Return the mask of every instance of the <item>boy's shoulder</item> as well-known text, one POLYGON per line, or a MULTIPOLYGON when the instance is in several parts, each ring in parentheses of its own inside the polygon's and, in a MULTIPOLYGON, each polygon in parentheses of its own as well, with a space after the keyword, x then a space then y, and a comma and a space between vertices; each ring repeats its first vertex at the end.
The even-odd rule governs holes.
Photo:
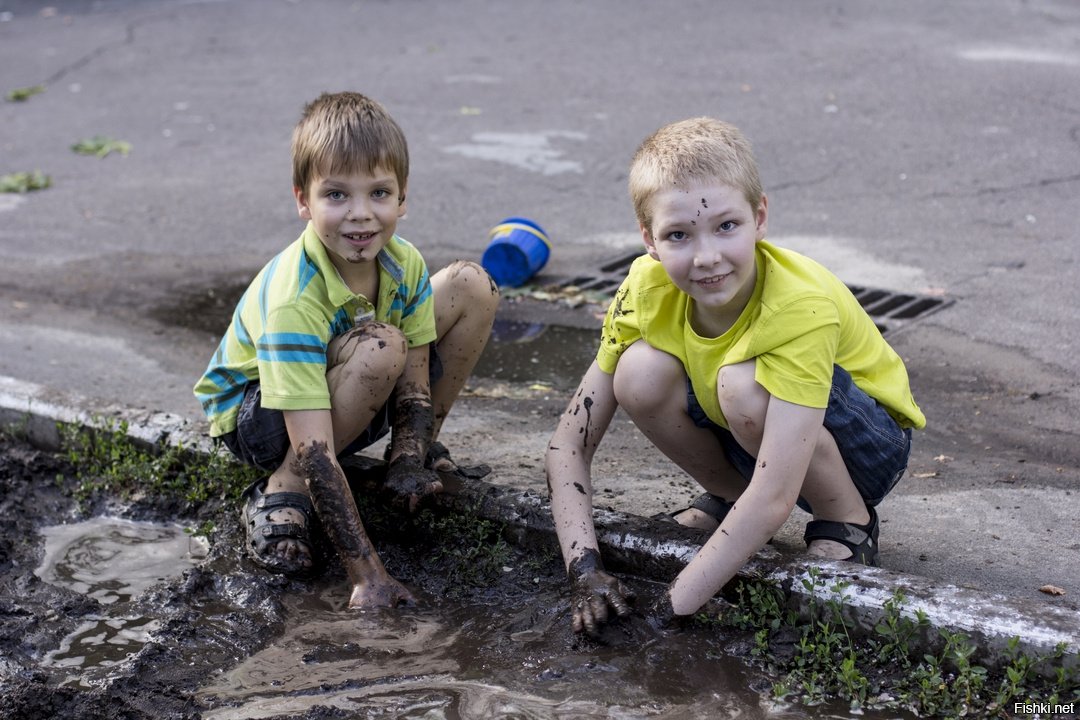
POLYGON ((764 274, 762 301, 771 305, 784 305, 801 299, 816 298, 827 298, 835 301, 848 292, 843 282, 822 264, 810 257, 791 249, 776 245, 764 240, 759 240, 756 249, 760 271, 764 274))

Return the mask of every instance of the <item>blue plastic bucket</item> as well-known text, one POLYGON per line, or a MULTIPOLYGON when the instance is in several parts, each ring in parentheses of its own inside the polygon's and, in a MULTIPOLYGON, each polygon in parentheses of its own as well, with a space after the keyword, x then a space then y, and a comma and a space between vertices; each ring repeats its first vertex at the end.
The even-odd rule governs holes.
POLYGON ((522 285, 537 273, 548 261, 550 254, 550 243, 544 230, 534 221, 520 217, 511 217, 505 219, 490 232, 488 246, 482 256, 482 264, 498 285, 514 287, 522 285))

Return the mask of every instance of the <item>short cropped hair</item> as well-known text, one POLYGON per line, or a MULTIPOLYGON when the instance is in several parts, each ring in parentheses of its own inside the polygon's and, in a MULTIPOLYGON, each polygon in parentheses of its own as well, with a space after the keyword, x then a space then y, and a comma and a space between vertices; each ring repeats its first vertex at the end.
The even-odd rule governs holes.
POLYGON ((406 139, 401 129, 381 104, 359 93, 343 92, 334 94, 325 93, 305 106, 301 119, 292 133, 293 185, 306 193, 315 175, 352 174, 358 172, 372 173, 379 168, 390 170, 395 174, 403 199, 409 172, 409 157, 406 139))
POLYGON ((764 195, 758 168, 749 142, 739 129, 728 123, 706 117, 699 117, 676 122, 662 127, 644 140, 634 154, 629 175, 629 191, 638 222, 646 229, 651 229, 652 215, 651 200, 660 189, 694 182, 721 182, 740 190, 756 215, 764 195))

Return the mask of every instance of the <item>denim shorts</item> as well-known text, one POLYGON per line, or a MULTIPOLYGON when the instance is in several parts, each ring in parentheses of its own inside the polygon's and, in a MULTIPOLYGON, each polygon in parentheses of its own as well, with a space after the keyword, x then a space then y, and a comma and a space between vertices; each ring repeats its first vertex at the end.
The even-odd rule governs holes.
MULTIPOLYGON (((899 481, 907 467, 912 433, 910 429, 902 429, 883 407, 855 384, 849 373, 839 366, 834 366, 834 374, 823 426, 833 435, 853 482, 868 506, 876 506, 899 481)), ((688 378, 688 414, 697 426, 710 429, 721 442, 725 455, 744 479, 750 482, 757 460, 740 446, 730 431, 710 421, 698 402, 688 378)), ((811 512, 809 505, 801 496, 797 504, 804 510, 811 512)))
MULTIPOLYGON (((265 472, 273 472, 280 466, 287 453, 290 443, 282 410, 262 408, 260 383, 255 381, 248 384, 237 417, 237 428, 221 437, 222 442, 240 460, 265 472)), ((373 444, 390 432, 393 422, 394 395, 376 414, 367 428, 343 450, 337 453, 338 457, 344 457, 355 453, 373 444)), ((431 342, 429 361, 429 383, 434 384, 443 374, 442 362, 435 345, 431 342)))

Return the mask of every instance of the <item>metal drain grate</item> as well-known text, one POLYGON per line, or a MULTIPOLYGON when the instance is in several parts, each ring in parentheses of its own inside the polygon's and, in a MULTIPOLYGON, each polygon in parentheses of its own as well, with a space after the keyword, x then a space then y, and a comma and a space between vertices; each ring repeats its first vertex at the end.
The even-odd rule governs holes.
MULTIPOLYGON (((950 298, 912 293, 902 293, 886 290, 853 285, 847 285, 853 294, 873 320, 883 335, 953 304, 954 300, 950 298)), ((634 252, 601 266, 599 274, 578 276, 555 283, 553 287, 562 288, 575 287, 581 290, 613 295, 621 284, 629 267, 642 253, 634 252)))

